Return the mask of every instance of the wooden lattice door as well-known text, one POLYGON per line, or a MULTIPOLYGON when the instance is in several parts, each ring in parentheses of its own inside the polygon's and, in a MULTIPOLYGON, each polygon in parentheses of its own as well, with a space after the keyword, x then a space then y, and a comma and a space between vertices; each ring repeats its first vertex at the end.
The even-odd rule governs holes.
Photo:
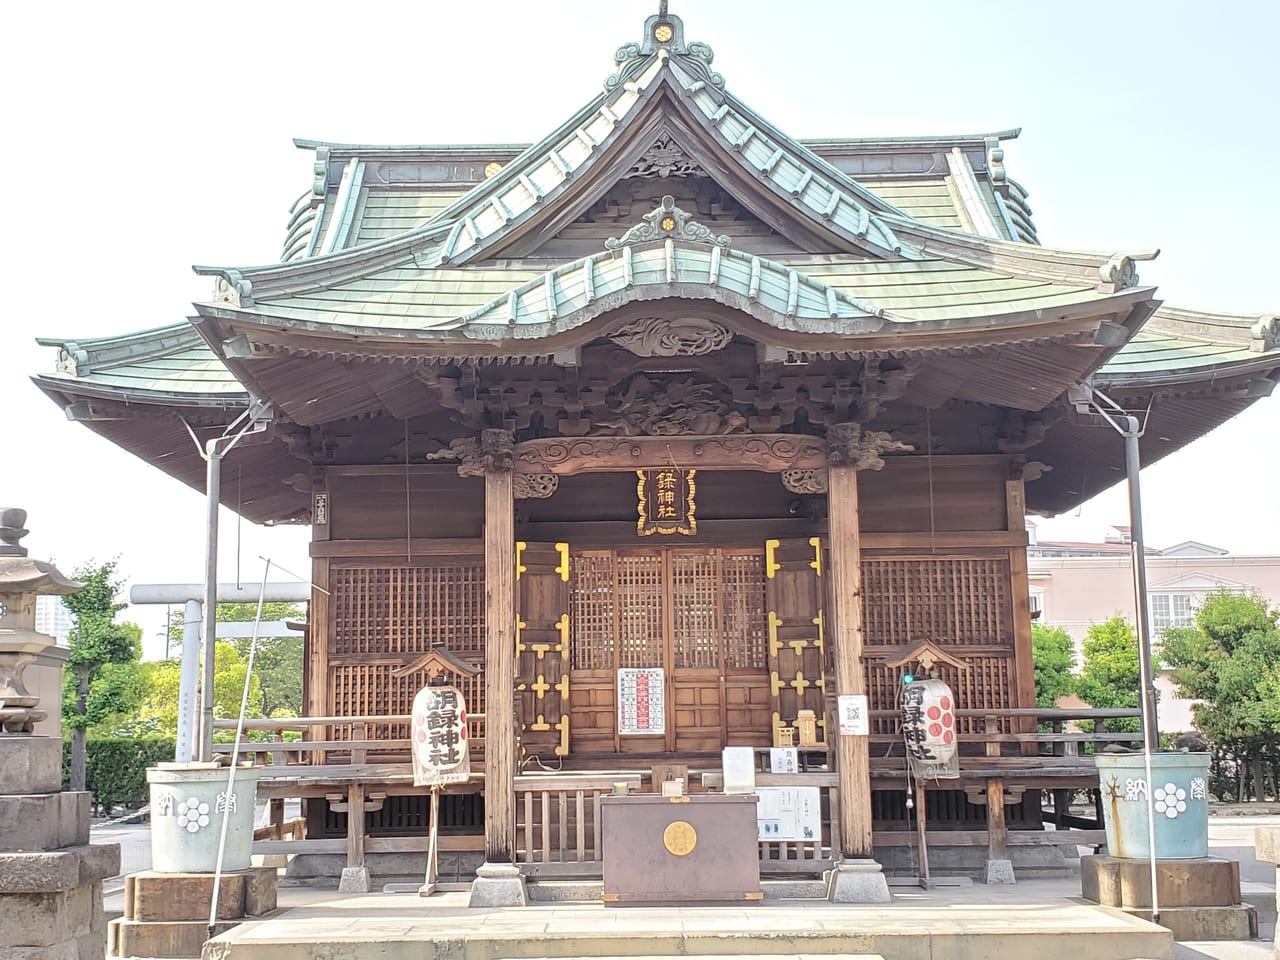
POLYGON ((562 757, 569 753, 570 737, 568 653, 569 629, 569 547, 567 543, 544 544, 519 542, 517 546, 516 570, 517 584, 516 677, 517 714, 521 727, 521 747, 525 756, 562 757))
POLYGON ((819 739, 825 741, 824 697, 826 682, 825 664, 823 549, 819 537, 804 540, 767 540, 765 548, 765 560, 768 643, 768 661, 773 709, 773 728, 795 728, 801 710, 811 710, 816 720, 819 739))
POLYGON ((654 548, 582 551, 573 555, 570 589, 573 734, 574 752, 656 753, 661 752, 704 753, 717 751, 725 745, 767 745, 770 709, 766 668, 763 557, 759 548, 654 548), (663 668, 666 725, 663 734, 622 734, 617 727, 617 670, 625 668, 663 668))

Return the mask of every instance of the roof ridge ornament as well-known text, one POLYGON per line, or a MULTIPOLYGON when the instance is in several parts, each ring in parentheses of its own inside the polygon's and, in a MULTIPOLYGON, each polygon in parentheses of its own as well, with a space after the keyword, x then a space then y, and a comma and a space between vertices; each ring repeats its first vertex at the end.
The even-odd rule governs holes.
POLYGON ((730 241, 729 235, 715 233, 705 225, 693 219, 676 204, 673 196, 665 195, 656 209, 642 216, 641 222, 631 227, 620 237, 610 237, 605 242, 606 249, 617 250, 623 247, 668 238, 706 243, 721 248, 728 248, 730 241))
POLYGON ((623 85, 636 79, 653 56, 673 56, 679 58, 681 65, 718 90, 723 90, 725 85, 724 77, 710 68, 715 55, 710 45, 702 42, 685 43, 683 21, 677 16, 668 14, 666 3, 661 3, 658 14, 647 18, 644 29, 644 39, 639 43, 625 43, 614 52, 615 72, 606 79, 604 85, 606 92, 612 92, 623 85))

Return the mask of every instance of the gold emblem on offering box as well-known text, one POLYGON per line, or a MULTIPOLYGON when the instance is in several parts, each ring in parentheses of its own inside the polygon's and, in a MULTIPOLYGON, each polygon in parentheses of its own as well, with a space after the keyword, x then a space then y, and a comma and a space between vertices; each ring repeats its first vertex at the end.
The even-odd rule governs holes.
POLYGON ((637 532, 639 536, 680 534, 695 535, 697 531, 695 493, 695 470, 686 471, 674 468, 654 470, 637 470, 637 487, 638 511, 637 532))
POLYGON ((697 844, 697 832, 690 823, 683 821, 674 821, 668 825, 664 831, 663 838, 664 846, 672 855, 682 857, 687 855, 693 851, 697 844))

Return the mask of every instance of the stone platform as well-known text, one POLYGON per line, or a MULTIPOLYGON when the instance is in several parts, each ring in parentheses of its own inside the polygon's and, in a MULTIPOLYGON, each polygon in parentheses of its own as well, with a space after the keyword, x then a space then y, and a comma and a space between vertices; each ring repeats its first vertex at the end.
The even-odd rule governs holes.
POLYGON ((425 899, 412 894, 340 895, 324 891, 291 891, 292 906, 263 921, 245 923, 205 944, 204 960, 491 960, 557 957, 601 958, 751 955, 758 957, 878 955, 888 960, 931 960, 938 957, 1035 960, 1128 960, 1135 957, 1172 960, 1175 946, 1171 931, 1116 910, 1061 898, 1061 883, 1030 881, 1015 886, 974 889, 896 890, 890 904, 854 905, 795 900, 768 900, 753 906, 607 908, 597 903, 538 903, 516 908, 468 909, 466 891, 440 893, 425 899))
MULTIPOLYGON (((1258 938, 1258 920, 1256 908, 1241 899, 1240 864, 1233 860, 1207 857, 1185 860, 1156 860, 1156 877, 1160 924, 1171 929, 1178 940, 1249 940, 1258 938)), ((1150 862, 1098 855, 1081 858, 1081 886, 1084 899, 1120 909, 1144 920, 1151 919, 1152 899, 1150 862)))

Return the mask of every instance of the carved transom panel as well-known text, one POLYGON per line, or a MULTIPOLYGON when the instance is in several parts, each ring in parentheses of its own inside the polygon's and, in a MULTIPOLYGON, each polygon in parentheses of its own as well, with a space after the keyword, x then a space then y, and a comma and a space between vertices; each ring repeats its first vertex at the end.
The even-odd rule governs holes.
POLYGON ((720 350, 729 344, 734 335, 724 325, 708 319, 690 317, 677 319, 665 318, 643 318, 625 324, 609 336, 610 340, 640 357, 700 356, 720 350))
POLYGON ((731 389, 724 384, 692 376, 639 374, 627 378, 608 392, 604 404, 611 414, 596 420, 591 434, 609 436, 667 436, 684 435, 705 436, 747 432, 747 419, 732 403, 731 389))

